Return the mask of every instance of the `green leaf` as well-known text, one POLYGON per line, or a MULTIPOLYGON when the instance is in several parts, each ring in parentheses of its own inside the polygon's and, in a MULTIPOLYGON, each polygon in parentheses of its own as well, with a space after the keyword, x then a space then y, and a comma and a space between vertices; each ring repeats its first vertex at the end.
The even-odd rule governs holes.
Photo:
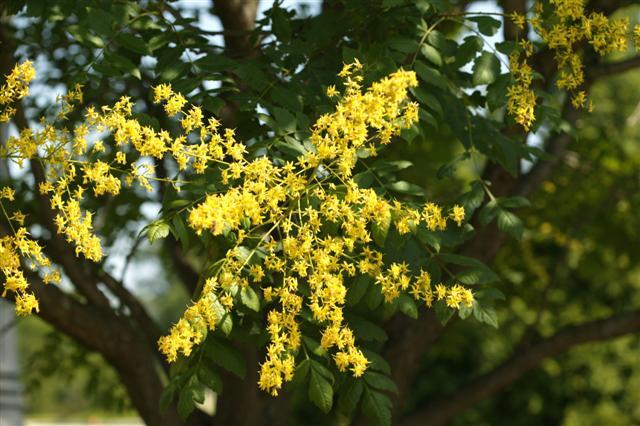
POLYGON ((218 327, 224 334, 228 336, 231 332, 233 327, 233 323, 232 319, 231 314, 227 312, 218 299, 214 297, 212 305, 214 311, 218 320, 218 327))
POLYGON ((414 164, 412 162, 405 160, 390 161, 388 160, 377 160, 370 168, 374 170, 378 173, 381 174, 400 171, 410 167, 414 164))
POLYGON ((139 70, 136 64, 126 57, 116 53, 112 52, 104 51, 104 60, 110 65, 121 71, 125 75, 131 75, 141 80, 141 75, 139 70))
POLYGON ((460 318, 464 320, 465 319, 469 317, 472 313, 473 311, 473 307, 470 307, 465 304, 461 304, 458 310, 458 314, 460 318))
POLYGON ((284 107, 292 112, 298 112, 302 110, 302 103, 301 98, 299 94, 293 91, 283 87, 279 86, 275 86, 270 90, 271 99, 276 103, 284 107))
POLYGON ((492 282, 499 281, 499 277, 486 265, 480 261, 473 258, 455 254, 438 254, 439 258, 447 263, 451 263, 457 265, 471 267, 461 272, 456 275, 456 279, 465 284, 482 284, 492 282))
POLYGON ((480 305, 477 301, 474 301, 473 312, 475 318, 480 322, 485 323, 494 327, 495 328, 499 327, 497 314, 494 308, 490 306, 484 306, 480 305))
POLYGON ((417 87, 412 90, 414 95, 418 100, 419 102, 423 104, 436 114, 440 118, 444 115, 443 109, 438 99, 422 87, 417 87))
POLYGON ((259 312, 260 308, 260 301, 258 296, 256 292, 250 287, 243 287, 240 291, 240 295, 242 304, 255 312, 259 312))
POLYGON ((296 370, 295 368, 294 376, 292 380, 292 385, 298 387, 304 386, 305 385, 310 371, 310 367, 311 363, 309 359, 305 359, 297 365, 296 370))
POLYGON ((478 25, 478 31, 484 35, 491 36, 495 35, 501 26, 502 25, 500 21, 488 16, 478 16, 474 17, 467 18, 474 22, 478 25))
POLYGON ((205 352, 206 357, 224 369, 243 379, 246 374, 246 364, 241 352, 236 348, 218 339, 210 339, 206 341, 205 352))
POLYGON ((382 219, 379 224, 375 219, 372 224, 372 237, 374 241, 379 247, 384 248, 391 222, 391 217, 392 216, 388 215, 382 219))
POLYGON ((187 385, 181 391, 179 395, 177 407, 178 415, 183 421, 187 419, 195 407, 195 403, 193 399, 193 395, 192 388, 187 385))
POLYGON ((454 65, 457 69, 465 65, 475 58, 482 49, 484 44, 481 37, 473 35, 465 38, 463 42, 458 47, 455 54, 455 60, 454 65))
POLYGON ((276 130, 282 133, 293 133, 296 129, 296 119, 294 115, 287 110, 279 107, 274 107, 272 113, 273 111, 274 118, 277 125, 276 130))
POLYGON ((367 349, 363 349, 363 353, 370 362, 369 369, 374 371, 378 371, 388 375, 392 374, 391 373, 391 368, 389 364, 382 356, 375 352, 367 349))
POLYGON ((326 349, 321 346, 319 342, 307 336, 302 336, 302 340, 304 344, 307 348, 309 352, 313 353, 315 355, 322 357, 327 355, 327 353, 326 349))
POLYGON ((472 83, 475 85, 491 84, 495 81, 500 73, 500 63, 497 57, 493 54, 489 52, 483 52, 475 61, 473 69, 472 83))
POLYGON ((485 196, 485 191, 480 181, 476 181, 471 184, 471 191, 464 194, 459 198, 459 202, 464 208, 466 217, 469 218, 482 204, 484 200, 485 196))
POLYGON ((505 295, 499 290, 496 288, 490 287, 482 289, 475 293, 474 297, 478 302, 487 303, 492 302, 495 300, 506 300, 505 295))
MULTIPOLYGON (((212 390, 217 393, 222 393, 223 386, 223 382, 219 374, 211 367, 205 363, 201 363, 198 368, 198 378, 200 382, 212 390)), ((204 394, 202 400, 196 399, 194 398, 197 402, 202 403, 204 399, 204 394)))
POLYGON ((362 274, 356 277, 350 285, 348 285, 347 292, 346 301, 349 306, 353 306, 359 302, 373 283, 373 279, 370 275, 362 274))
POLYGON ((410 297, 405 294, 401 294, 398 300, 399 310, 404 314, 413 319, 418 319, 418 309, 414 300, 410 297))
POLYGON ((272 30, 275 36, 280 40, 287 42, 291 39, 292 29, 291 31, 290 19, 285 10, 279 7, 275 7, 271 9, 272 26, 272 30))
POLYGON ((135 53, 137 53, 141 55, 145 55, 149 53, 149 49, 146 44, 145 40, 138 36, 128 33, 120 33, 117 37, 117 41, 124 47, 135 53))
POLYGON ((502 198, 498 199, 498 203, 501 207, 506 208, 513 208, 528 207, 532 204, 530 202, 527 198, 520 196, 514 196, 516 197, 502 198))
POLYGON ((440 124, 440 122, 429 112, 424 108, 419 108, 419 119, 421 122, 425 122, 435 129, 435 131, 438 131, 440 124))
POLYGON ((325 413, 329 413, 333 404, 333 389, 331 384, 319 373, 312 368, 310 378, 308 394, 310 399, 319 409, 325 413))
POLYGON ((470 266, 475 267, 486 268, 487 266, 483 263, 477 259, 466 256, 455 254, 443 253, 438 255, 439 258, 447 263, 451 263, 456 265, 465 266, 470 266))
POLYGON ((171 404, 176 395, 177 387, 174 383, 170 383, 163 391, 160 398, 159 403, 159 407, 161 412, 166 411, 171 404))
POLYGON ((438 67, 442 66, 443 63, 441 55, 437 49, 430 45, 425 43, 421 46, 420 50, 427 60, 428 60, 438 67))
POLYGON ((220 73, 231 69, 236 65, 235 61, 227 57, 222 55, 209 54, 197 60, 194 63, 198 68, 204 71, 212 73, 220 73))
POLYGON ((385 184, 386 188, 392 191, 404 194, 416 196, 424 196, 424 192, 422 188, 415 184, 404 181, 398 181, 396 182, 390 183, 386 185, 385 184))
POLYGON ((345 314, 347 321, 354 332, 361 340, 368 341, 375 341, 382 342, 386 341, 388 337, 384 329, 373 322, 365 318, 350 312, 349 314, 345 314))
POLYGON ((507 102, 507 91, 508 87, 511 83, 512 79, 511 74, 505 73, 497 77, 494 82, 490 84, 487 88, 487 105, 492 112, 497 109, 505 106, 507 102))
POLYGON ((501 209, 498 214, 497 221, 498 228, 502 231, 507 233, 513 237, 519 240, 522 236, 523 230, 523 225, 520 219, 514 214, 506 210, 501 209))
POLYGON ((235 71, 239 78, 249 86, 253 90, 261 92, 267 88, 269 84, 269 78, 260 67, 260 66, 253 62, 244 62, 239 64, 235 67, 235 71))
POLYGON ((418 43, 414 39, 401 37, 395 37, 387 40, 387 44, 390 48, 398 51, 403 53, 410 54, 415 53, 418 49, 418 43))
POLYGON ((447 81, 441 74, 438 70, 428 66, 419 60, 415 62, 414 69, 418 75, 425 83, 438 87, 442 89, 447 89, 447 81))
POLYGON ((441 241, 438 235, 433 232, 429 230, 422 224, 418 226, 417 225, 415 234, 419 241, 430 246, 437 252, 439 252, 441 248, 441 241))
POLYGON ((94 8, 90 8, 87 17, 88 21, 85 22, 89 28, 90 28, 100 35, 108 36, 112 34, 113 30, 112 26, 114 22, 116 22, 115 18, 111 14, 106 11, 102 9, 94 8))
POLYGON ((391 378, 386 375, 370 371, 367 371, 364 375, 364 379, 367 384, 371 387, 383 391, 392 392, 398 394, 398 389, 396 385, 391 378))
POLYGON ((509 55, 517 48, 518 44, 516 41, 512 40, 509 40, 505 41, 499 42, 495 44, 496 50, 508 56, 509 55))
POLYGON ((312 359, 310 365, 311 369, 319 374, 332 385, 334 384, 335 380, 334 376, 333 375, 330 370, 326 368, 323 364, 317 361, 312 359))
POLYGON ((487 203, 480 211, 478 219, 481 225, 485 226, 489 224, 498 214, 500 210, 497 200, 493 199, 487 203))
POLYGON ((159 239, 165 238, 169 235, 170 229, 169 225, 165 221, 161 219, 150 223, 147 227, 146 235, 150 242, 151 243, 159 239))
POLYGON ((360 380, 349 379, 341 389, 338 396, 338 410, 344 414, 349 415, 354 412, 361 398, 364 386, 360 380))
POLYGON ((163 47, 171 41, 171 39, 164 33, 163 33, 149 39, 148 44, 148 49, 152 52, 159 49, 163 47))
POLYGON ((376 285, 371 285, 368 289, 365 299, 367 306, 370 310, 375 310, 383 301, 383 297, 381 293, 380 286, 376 285))
POLYGON ((383 8, 390 8, 400 6, 405 3, 406 0, 383 0, 382 5, 383 8))
POLYGON ((454 311, 446 306, 444 302, 439 301, 435 305, 435 309, 434 307, 435 313, 437 318, 444 327, 447 323, 455 313, 454 311))
POLYGON ((392 405, 390 399, 382 393, 366 389, 364 395, 362 406, 362 410, 367 417, 377 426, 387 426, 391 424, 391 407, 392 405))
POLYGON ((180 215, 174 215, 171 221, 171 231, 175 238, 179 240, 182 246, 183 250, 187 250, 190 246, 190 241, 188 231, 184 222, 180 215))
POLYGON ((499 278, 494 272, 487 268, 471 268, 460 273, 456 274, 456 279, 463 284, 471 285, 476 284, 484 284, 499 281, 499 278))

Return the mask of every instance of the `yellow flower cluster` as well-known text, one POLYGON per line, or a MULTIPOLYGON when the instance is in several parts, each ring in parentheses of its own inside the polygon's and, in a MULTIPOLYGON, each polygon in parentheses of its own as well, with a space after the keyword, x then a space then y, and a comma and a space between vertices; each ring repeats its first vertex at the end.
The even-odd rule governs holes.
POLYGON ((218 320, 218 316, 213 308, 215 301, 216 303, 214 292, 217 284, 216 279, 212 278, 206 281, 203 292, 203 296, 194 304, 187 309, 181 319, 173 327, 171 337, 167 336, 161 337, 158 343, 161 351, 171 363, 176 360, 179 352, 187 356, 190 354, 193 346, 201 343, 209 329, 213 330, 218 320))
POLYGON ((15 108, 11 105, 29 94, 29 82, 35 78, 35 69, 30 61, 25 61, 21 64, 15 65, 11 73, 6 76, 6 82, 0 88, 0 123, 9 121, 15 113, 15 108))
MULTIPOLYGON (((412 232, 421 223, 431 230, 445 230, 449 217, 460 226, 464 218, 464 209, 456 205, 447 216, 438 205, 427 203, 421 211, 387 199, 372 189, 362 189, 351 177, 360 152, 375 155, 379 146, 390 143, 392 137, 417 120, 417 104, 407 102, 408 88, 418 85, 414 73, 400 70, 374 83, 364 91, 362 87, 361 64, 357 62, 345 66, 341 72, 345 87, 343 94, 331 85, 327 95, 340 98, 334 112, 320 117, 313 127, 310 139, 313 147, 294 162, 277 163, 266 157, 250 158, 230 130, 223 138, 211 140, 206 153, 221 164, 221 173, 228 188, 223 192, 209 195, 188 213, 189 226, 199 233, 208 232, 214 235, 236 235, 236 248, 229 251, 214 276, 216 286, 208 287, 187 312, 200 305, 203 297, 219 301, 224 313, 230 313, 235 302, 248 287, 260 287, 266 303, 276 305, 268 313, 267 328, 270 338, 266 358, 260 369, 259 387, 274 395, 294 376, 295 357, 301 346, 300 322, 302 307, 307 306, 321 336, 321 347, 332 352, 337 369, 361 376, 369 363, 356 343, 356 337, 345 319, 343 309, 350 284, 358 274, 372 276, 380 286, 385 301, 390 302, 409 290, 414 278, 407 265, 395 263, 385 270, 382 253, 371 247, 371 227, 394 223, 400 233, 412 232)), ((180 353, 188 355, 202 337, 192 328, 204 322, 192 315, 185 315, 160 342, 161 349, 171 361, 180 353)), ((472 293, 458 285, 447 290, 446 303, 456 308, 473 300, 472 293)), ((175 95, 168 86, 158 86, 155 97, 167 106, 175 95)), ((185 131, 196 126, 201 116, 189 114, 182 120, 185 131)), ((417 293, 418 300, 424 300, 422 293, 417 293)))
MULTIPOLYGON (((91 106, 86 109, 85 122, 78 125, 73 131, 56 129, 52 124, 45 124, 42 130, 23 129, 18 137, 10 137, 5 147, 0 147, 0 156, 8 158, 21 167, 29 160, 37 161, 45 167, 46 181, 40 183, 39 192, 49 198, 51 206, 57 213, 55 220, 58 232, 65 235, 67 240, 76 247, 76 253, 94 261, 101 261, 103 254, 99 238, 93 232, 93 214, 81 208, 86 189, 91 188, 95 196, 119 194, 123 183, 130 185, 135 181, 149 191, 153 190, 150 181, 156 179, 152 165, 135 161, 144 156, 160 159, 170 153, 182 171, 190 165, 196 173, 203 173, 211 161, 224 157, 224 153, 218 145, 227 146, 232 134, 225 139, 217 133, 218 121, 211 118, 204 127, 200 108, 193 106, 182 121, 185 131, 200 130, 200 142, 193 144, 188 143, 186 134, 173 139, 166 130, 157 131, 149 126, 144 126, 131 117, 133 105, 129 97, 124 96, 113 107, 103 106, 98 110, 91 106), (103 140, 88 141, 91 135, 106 133, 112 135, 116 144, 107 151, 103 140), (129 147, 133 148, 133 154, 127 159, 129 147), (111 161, 107 155, 115 157, 111 161)), ((33 78, 33 69, 28 61, 15 68, 3 87, 2 100, 19 99, 27 93, 26 83, 33 78)), ((65 95, 58 97, 61 107, 58 119, 65 118, 83 99, 81 86, 77 85, 65 95)), ((182 95, 174 94, 169 86, 160 86, 156 91, 156 98, 173 104, 169 111, 172 115, 181 111, 175 105, 184 105, 182 95)), ((244 147, 234 142, 230 148, 236 157, 244 152, 244 147)), ((176 186, 177 181, 169 181, 176 186)))
MULTIPOLYGON (((473 302, 472 292, 458 285, 447 287, 440 283, 433 293, 422 271, 416 279, 406 264, 385 265, 383 254, 372 247, 372 231, 394 225, 400 234, 412 233, 421 225, 432 231, 446 229, 449 219, 461 226, 466 212, 456 205, 447 213, 434 203, 427 203, 419 210, 370 189, 359 187, 352 175, 361 155, 376 156, 378 149, 418 120, 418 104, 408 101, 408 90, 418 84, 414 73, 400 70, 363 89, 360 62, 346 65, 340 73, 345 85, 342 93, 332 86, 327 93, 339 99, 334 112, 320 117, 312 128, 307 151, 292 162, 250 155, 231 128, 218 133, 220 123, 214 118, 206 119, 200 107, 191 105, 169 85, 161 84, 154 89, 154 101, 162 104, 168 116, 178 116, 182 129, 179 135, 145 126, 132 117, 133 102, 125 96, 112 106, 87 107, 84 121, 70 131, 44 123, 41 131, 25 129, 4 146, 0 154, 21 166, 28 160, 41 163, 47 179, 39 184, 39 193, 49 198, 58 230, 76 247, 76 253, 97 262, 103 257, 99 238, 93 232, 93 214, 81 207, 91 189, 94 196, 118 195, 124 185, 138 184, 151 191, 154 168, 140 158, 149 157, 157 159, 172 158, 180 171, 203 173, 213 165, 219 170, 223 190, 209 195, 188 211, 188 225, 199 234, 233 235, 235 243, 208 277, 197 299, 158 344, 170 363, 182 355, 186 356, 235 309, 243 294, 261 292, 268 307, 267 330, 270 337, 266 358, 260 368, 259 387, 274 395, 293 377, 296 357, 300 349, 303 309, 307 308, 323 348, 331 353, 338 369, 360 377, 369 365, 343 312, 349 285, 359 275, 371 276, 388 303, 409 292, 429 306, 435 297, 455 309, 473 302), (113 143, 106 143, 106 134, 113 138, 113 143)), ((13 280, 5 288, 19 293, 16 299, 22 313, 37 308, 37 301, 24 292, 26 285, 19 281, 17 253, 35 258, 40 265, 49 265, 35 246, 26 246, 26 230, 22 228, 22 236, 3 240, 2 250, 13 254, 3 272, 13 280)), ((83 99, 79 85, 61 98, 63 118, 83 99)), ((178 180, 165 180, 177 187, 178 180)))
POLYGON ((427 307, 432 307, 434 300, 444 301, 449 308, 459 309, 462 304, 468 308, 472 307, 474 300, 473 293, 468 289, 458 284, 448 287, 441 283, 437 284, 433 290, 431 287, 431 277, 428 272, 423 271, 411 286, 410 292, 416 300, 423 301, 427 307))
MULTIPOLYGON (((626 50, 628 41, 629 23, 628 18, 610 19, 601 13, 595 12, 585 14, 584 0, 551 0, 550 4, 554 19, 543 19, 544 9, 542 2, 537 3, 534 14, 530 21, 535 30, 554 53, 554 58, 558 65, 559 74, 555 84, 558 88, 572 93, 571 101, 575 108, 593 107, 587 100, 587 94, 579 88, 584 82, 584 68, 578 47, 586 41, 601 56, 613 52, 626 50)), ((521 43, 520 51, 516 50, 510 57, 510 66, 515 82, 509 89, 507 110, 525 130, 529 130, 535 118, 534 113, 536 98, 531 88, 533 71, 526 61, 533 51, 531 43, 525 41, 521 43)), ((527 18, 516 13, 509 16, 516 25, 523 27, 527 18)))
POLYGON ((534 92, 531 87, 533 79, 533 70, 525 59, 530 55, 526 50, 522 53, 515 51, 509 55, 510 70, 515 83, 508 88, 507 93, 507 112, 515 118, 516 122, 520 124, 525 130, 529 130, 535 119, 535 111, 536 97, 534 92))
MULTIPOLYGON (((24 265, 33 270, 50 269, 50 261, 42 252, 42 247, 34 240, 30 238, 26 228, 22 226, 25 216, 17 210, 11 217, 2 200, 13 201, 15 196, 14 190, 8 187, 3 187, 0 191, 0 207, 7 221, 12 235, 0 237, 0 271, 3 277, 2 297, 7 297, 7 293, 12 293, 15 301, 15 313, 20 316, 27 315, 34 311, 39 312, 39 304, 34 295, 28 290, 29 286, 23 270, 24 265), (13 224, 20 225, 16 230, 13 224)), ((50 270, 44 274, 43 280, 45 283, 60 282, 59 271, 50 270)))

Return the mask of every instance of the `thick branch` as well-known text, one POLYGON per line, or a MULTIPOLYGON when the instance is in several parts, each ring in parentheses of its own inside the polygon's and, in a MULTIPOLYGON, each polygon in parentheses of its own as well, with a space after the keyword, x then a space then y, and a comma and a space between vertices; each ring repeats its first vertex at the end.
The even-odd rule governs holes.
POLYGON ((387 328, 390 339, 383 356, 391 363, 391 376, 398 388, 398 393, 392 396, 394 414, 392 418, 395 424, 400 418, 406 397, 410 391, 416 373, 422 362, 423 356, 441 335, 445 329, 437 318, 433 310, 428 310, 421 319, 419 326, 410 323, 411 319, 403 316, 397 316, 392 319, 392 323, 387 328))
POLYGON ((625 60, 614 62, 602 63, 593 67, 589 70, 587 78, 594 80, 599 78, 623 73, 630 70, 640 67, 640 56, 636 56, 625 60))
POLYGON ((580 344, 611 339, 632 333, 640 333, 640 309, 633 312, 562 329, 552 336, 541 340, 523 349, 508 360, 492 371, 477 378, 470 383, 462 386, 458 392, 450 396, 431 403, 423 409, 412 415, 404 422, 402 426, 433 426, 444 425, 456 415, 472 407, 479 402, 493 395, 516 380, 528 371, 536 367, 546 358, 557 356, 580 344))
POLYGON ((178 277, 180 279, 190 295, 194 294, 197 288, 199 277, 198 273, 187 260, 181 247, 169 238, 165 239, 164 246, 172 261, 173 266, 178 277))
POLYGON ((254 29, 258 3, 258 0, 216 0, 213 5, 214 11, 221 21, 225 32, 224 38, 228 56, 243 58, 253 56, 255 49, 254 42, 252 39, 251 31, 254 29))
POLYGON ((136 322, 139 327, 146 337, 151 349, 155 348, 156 344, 162 333, 158 326, 148 313, 140 301, 130 292, 126 289, 123 283, 117 280, 111 275, 102 269, 98 269, 96 273, 100 279, 119 300, 129 309, 131 316, 136 322))
MULTIPOLYGON (((515 25, 511 19, 507 18, 504 21, 504 26, 503 31, 505 40, 516 40, 519 36, 527 38, 528 24, 525 24, 525 28, 521 30, 515 25)), ((502 0, 500 3, 505 14, 517 13, 526 17, 527 9, 527 0, 502 0)))
MULTIPOLYGON (((212 10, 220 19, 226 33, 224 37, 225 43, 225 52, 229 57, 240 59, 252 58, 258 55, 258 49, 257 34, 254 34, 258 0, 214 0, 212 10)), ((239 103, 232 101, 226 96, 222 95, 226 105, 219 111, 219 117, 224 127, 233 128, 237 126, 237 117, 239 109, 239 103)), ((246 83, 239 81, 237 75, 231 75, 241 90, 245 88, 246 83)))
POLYGON ((178 418, 175 410, 169 410, 165 413, 161 413, 157 406, 163 386, 156 368, 156 356, 140 336, 127 326, 123 319, 106 314, 76 300, 53 285, 45 285, 35 273, 29 274, 30 288, 41 303, 39 316, 56 328, 88 348, 100 352, 117 371, 123 383, 127 387, 133 403, 145 422, 150 425, 183 424, 178 418))

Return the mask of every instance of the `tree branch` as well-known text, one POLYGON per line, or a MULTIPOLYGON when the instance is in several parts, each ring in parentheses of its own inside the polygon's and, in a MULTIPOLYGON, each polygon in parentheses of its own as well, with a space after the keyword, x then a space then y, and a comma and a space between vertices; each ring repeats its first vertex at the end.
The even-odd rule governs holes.
POLYGON ((217 0, 213 2, 213 11, 220 19, 224 28, 224 37, 226 50, 228 55, 234 57, 243 58, 255 55, 255 43, 252 39, 251 31, 254 29, 258 3, 258 0, 217 0))
POLYGON ((128 391, 134 405, 147 424, 154 425, 170 424, 182 425, 174 408, 164 413, 160 412, 158 403, 163 387, 157 368, 157 355, 137 333, 127 325, 122 318, 110 315, 89 305, 81 303, 55 286, 44 284, 37 274, 29 273, 30 288, 38 299, 41 309, 38 315, 56 328, 90 349, 99 352, 115 368, 128 391))
POLYGON ((615 62, 605 62, 591 68, 588 73, 587 78, 591 80, 595 80, 599 78, 619 74, 640 67, 640 56, 635 56, 628 59, 615 62))
POLYGON ((521 350, 492 371, 481 376, 462 386, 459 391, 450 396, 434 401, 405 420, 402 426, 435 426, 444 425, 456 415, 472 407, 479 402, 491 396, 512 383, 528 371, 536 367, 546 358, 558 356, 577 345, 592 342, 613 339, 627 334, 640 332, 640 309, 632 312, 561 329, 550 337, 540 340, 521 350))
POLYGON ((96 273, 100 280, 121 302, 125 306, 129 309, 131 316, 136 322, 139 327, 146 337, 151 349, 155 349, 158 341, 162 334, 161 330, 155 322, 150 316, 140 301, 130 292, 126 288, 123 283, 119 281, 103 269, 98 269, 96 273))
POLYGON ((394 317, 390 326, 386 327, 390 340, 384 353, 385 359, 389 361, 391 368, 391 376, 398 389, 397 394, 392 395, 393 409, 392 422, 397 423, 401 416, 406 396, 410 391, 417 371, 422 362, 423 356, 441 335, 445 329, 437 318, 433 310, 428 310, 420 319, 420 323, 417 327, 414 321, 403 316, 394 317))

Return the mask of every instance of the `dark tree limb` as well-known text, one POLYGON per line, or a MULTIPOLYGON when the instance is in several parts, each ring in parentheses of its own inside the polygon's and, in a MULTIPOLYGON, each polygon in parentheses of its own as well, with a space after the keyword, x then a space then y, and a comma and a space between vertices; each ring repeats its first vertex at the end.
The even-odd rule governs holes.
MULTIPOLYGON (((512 20, 507 17, 504 20, 503 34, 504 33, 505 40, 515 40, 519 37, 527 38, 528 24, 525 24, 525 26, 522 30, 515 25, 512 20)), ((527 13, 527 0, 501 0, 500 4, 505 14, 517 13, 525 17, 527 13)))
POLYGON ((595 80, 607 76, 620 74, 634 69, 640 67, 640 56, 635 56, 628 59, 614 62, 605 62, 591 68, 587 77, 592 80, 595 80))
POLYGON ((521 350, 491 372, 485 374, 462 386, 460 390, 449 396, 433 402, 412 415, 403 422, 402 426, 439 426, 445 424, 458 414, 472 407, 479 402, 491 396, 512 383, 528 371, 538 366, 544 359, 557 356, 581 344, 612 339, 629 334, 640 332, 640 309, 632 312, 561 329, 552 336, 540 340, 521 350))
POLYGON ((227 54, 232 57, 243 58, 249 57, 256 54, 255 45, 251 32, 255 27, 255 23, 258 4, 258 0, 215 0, 213 3, 213 11, 221 19, 224 30, 224 37, 227 54))
POLYGON ((422 362, 424 355, 437 339, 441 336, 445 329, 437 318, 433 310, 428 310, 421 316, 419 324, 403 316, 394 317, 390 326, 386 327, 390 339, 384 353, 385 359, 389 361, 391 368, 391 376, 398 389, 398 393, 392 395, 393 409, 392 421, 397 424, 401 416, 407 396, 410 391, 416 374, 422 362))
POLYGON ((127 325, 122 318, 114 317, 89 305, 80 302, 53 285, 44 284, 37 274, 29 273, 28 278, 31 290, 38 299, 40 306, 39 316, 54 327, 88 348, 99 352, 115 369, 127 389, 133 404, 147 425, 183 425, 174 409, 170 409, 165 413, 161 413, 158 407, 158 402, 163 388, 154 354, 141 335, 127 325))
POLYGON ((119 281, 103 269, 97 269, 96 274, 102 283, 119 299, 122 304, 128 308, 131 316, 135 321, 137 326, 143 333, 151 349, 154 350, 157 348, 157 340, 161 337, 162 333, 156 322, 152 319, 143 305, 124 285, 121 281, 119 281))
POLYGON ((188 261, 180 245, 170 238, 164 240, 164 247, 168 254, 172 262, 172 265, 178 277, 186 289, 189 295, 193 295, 197 288, 199 278, 199 274, 188 261))

